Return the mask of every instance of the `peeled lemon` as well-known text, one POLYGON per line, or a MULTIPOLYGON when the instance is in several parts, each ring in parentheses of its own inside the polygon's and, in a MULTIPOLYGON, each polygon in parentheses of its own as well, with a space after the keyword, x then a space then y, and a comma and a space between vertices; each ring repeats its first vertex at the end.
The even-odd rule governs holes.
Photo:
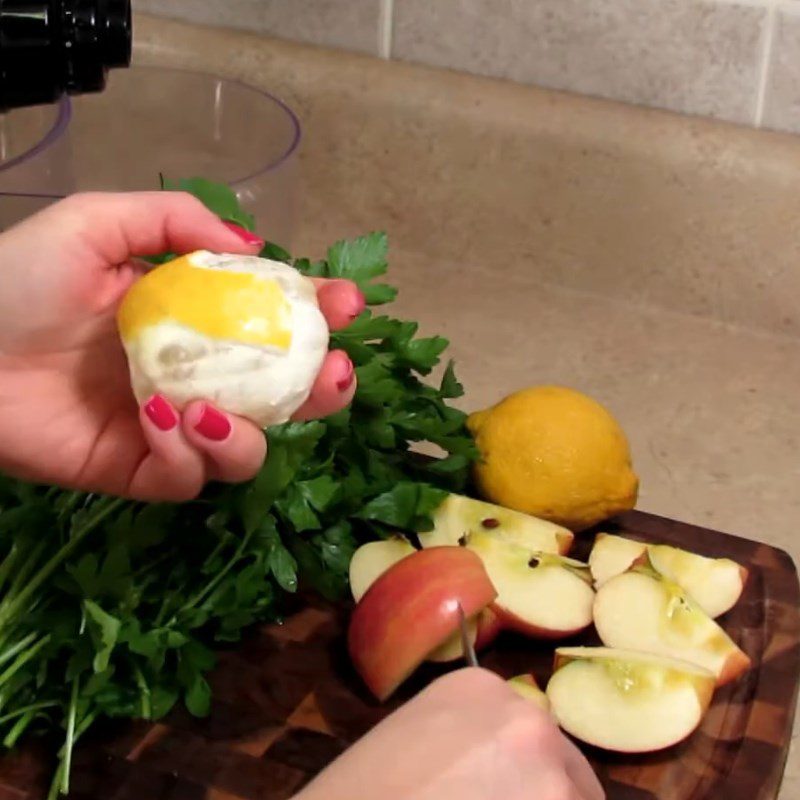
POLYGON ((165 263, 146 274, 128 290, 117 313, 118 327, 128 359, 133 392, 140 403, 158 392, 180 409, 193 400, 204 399, 233 414, 244 416, 262 427, 285 422, 306 400, 327 352, 330 331, 318 306, 314 283, 286 264, 256 257, 213 254, 201 250, 165 263))
POLYGON ((470 416, 467 422, 482 456, 475 468, 475 481, 482 496, 494 503, 552 521, 574 531, 580 531, 635 505, 638 491, 638 479, 632 468, 628 441, 619 424, 601 404, 577 391, 559 386, 540 386, 518 391, 490 408, 470 416))

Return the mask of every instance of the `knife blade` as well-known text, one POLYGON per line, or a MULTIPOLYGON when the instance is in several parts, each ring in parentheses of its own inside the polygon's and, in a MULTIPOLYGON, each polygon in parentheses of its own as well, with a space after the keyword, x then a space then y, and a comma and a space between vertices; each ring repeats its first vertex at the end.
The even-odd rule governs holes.
POLYGON ((470 637, 466 622, 466 618, 462 606, 458 602, 459 625, 463 652, 468 665, 472 667, 478 667, 479 665, 474 647, 470 637))

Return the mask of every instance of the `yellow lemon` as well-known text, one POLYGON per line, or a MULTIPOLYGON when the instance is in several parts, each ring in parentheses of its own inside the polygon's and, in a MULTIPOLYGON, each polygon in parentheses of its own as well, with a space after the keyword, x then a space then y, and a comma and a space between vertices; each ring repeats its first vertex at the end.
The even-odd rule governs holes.
POLYGON ((574 530, 582 530, 635 505, 638 489, 638 479, 632 468, 628 441, 618 423, 604 407, 591 398, 577 391, 557 386, 540 386, 516 392, 489 409, 472 414, 467 422, 482 456, 474 471, 477 487, 484 497, 492 502, 546 519, 574 530))
POLYGON ((134 394, 140 402, 158 392, 180 408, 195 399, 208 399, 226 411, 246 417, 263 426, 285 422, 306 400, 327 351, 329 333, 311 281, 286 264, 255 257, 214 254, 200 250, 153 269, 134 284, 123 299, 117 317, 119 330, 128 358, 134 394))

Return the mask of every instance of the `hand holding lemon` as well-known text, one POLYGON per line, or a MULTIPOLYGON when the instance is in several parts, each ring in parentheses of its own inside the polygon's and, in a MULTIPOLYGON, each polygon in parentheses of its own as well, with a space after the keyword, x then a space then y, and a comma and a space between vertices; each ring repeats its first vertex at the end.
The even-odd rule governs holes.
POLYGON ((327 330, 344 327, 365 308, 363 294, 348 280, 306 282, 283 265, 270 268, 254 257, 264 244, 257 236, 225 223, 191 196, 176 192, 76 195, 49 207, 0 235, 0 469, 32 481, 151 500, 179 500, 194 497, 208 480, 243 481, 254 475, 264 461, 267 443, 259 425, 281 419, 322 417, 345 407, 355 392, 354 367, 344 351, 327 352, 327 330), (169 268, 146 272, 135 258, 169 252, 192 254, 200 250, 232 254, 233 258, 198 257, 201 267, 186 259, 169 268), (117 327, 116 310, 132 286, 133 294, 123 318, 138 401, 131 389, 131 374, 117 327), (196 272, 209 279, 210 292, 197 287, 196 272), (247 311, 237 328, 225 329, 246 306, 247 311))

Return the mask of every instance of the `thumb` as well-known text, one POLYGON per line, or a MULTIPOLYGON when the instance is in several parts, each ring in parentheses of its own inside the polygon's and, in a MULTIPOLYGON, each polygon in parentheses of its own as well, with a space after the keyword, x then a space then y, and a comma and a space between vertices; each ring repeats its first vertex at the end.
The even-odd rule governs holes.
POLYGON ((121 264, 136 256, 151 256, 166 252, 185 253, 200 249, 255 255, 265 244, 261 238, 236 225, 222 220, 193 196, 182 192, 133 192, 129 193, 90 193, 74 195, 51 208, 52 213, 63 215, 62 230, 73 225, 80 234, 85 246, 94 252, 100 263, 112 265, 121 264))

